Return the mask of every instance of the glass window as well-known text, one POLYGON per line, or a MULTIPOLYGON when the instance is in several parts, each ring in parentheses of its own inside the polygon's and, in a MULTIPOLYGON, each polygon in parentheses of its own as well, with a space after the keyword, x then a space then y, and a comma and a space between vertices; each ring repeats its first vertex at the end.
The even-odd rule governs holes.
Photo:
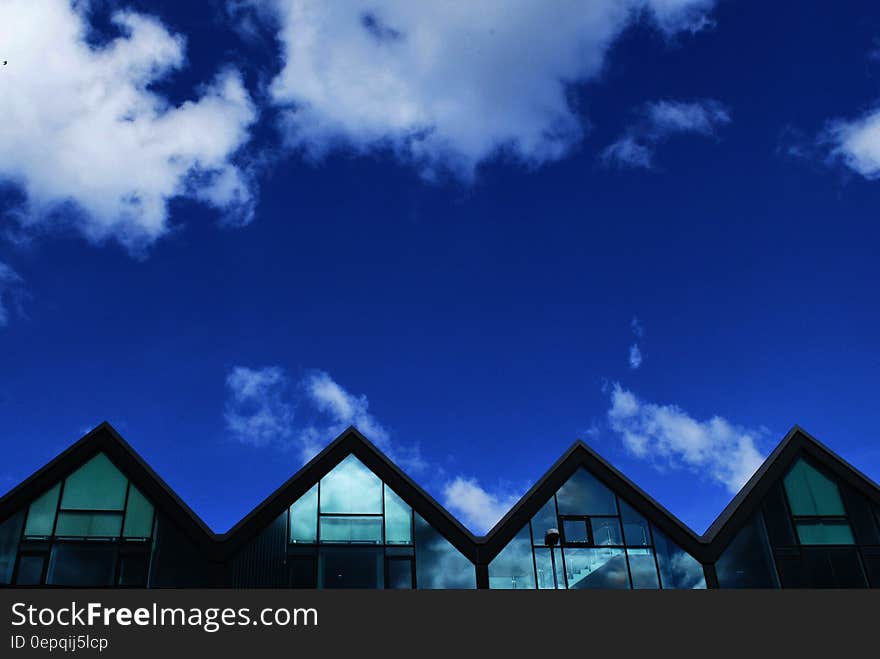
POLYGON ((120 511, 124 510, 126 491, 128 482, 126 478, 113 464, 105 454, 99 453, 68 477, 65 482, 61 505, 62 509, 75 510, 107 510, 120 511))
POLYGON ((844 520, 834 520, 813 519, 796 521, 796 529, 801 545, 850 545, 855 543, 849 524, 844 520))
POLYGON ((564 567, 561 550, 557 548, 552 549, 548 548, 535 548, 534 551, 536 568, 537 586, 540 589, 552 589, 556 588, 565 589, 565 580, 564 567), (555 564, 556 578, 554 582, 554 573, 553 568, 555 564))
POLYGON ((565 572, 568 589, 629 589, 629 583, 626 560, 624 550, 607 548, 567 548, 563 551, 565 562, 565 572))
POLYGON ((489 588, 494 589, 535 589, 535 580, 531 540, 529 534, 529 528, 527 524, 488 565, 489 579, 489 588))
POLYGON ((592 539, 594 545, 612 545, 621 546, 623 542, 618 518, 597 518, 595 517, 590 519, 592 531, 592 539))
POLYGON ((653 550, 646 548, 636 548, 634 549, 627 549, 627 555, 632 581, 632 585, 634 589, 658 589, 659 585, 657 568, 653 550))
POLYGON ((551 497, 547 503, 535 514, 531 521, 533 540, 534 545, 545 545, 545 533, 552 528, 558 529, 559 525, 557 518, 555 497, 551 497))
POLYGON ((698 561, 675 544, 654 526, 652 526, 653 535, 660 574, 662 587, 669 589, 702 589, 706 588, 704 572, 702 566, 698 561))
POLYGON ((147 554, 137 554, 125 555, 120 557, 119 585, 127 587, 146 587, 147 583, 147 570, 149 561, 147 554))
POLYGON ((796 516, 842 516, 846 514, 837 485, 804 460, 800 459, 792 468, 784 479, 784 486, 792 513, 796 516))
POLYGON ((382 514, 382 483, 378 477, 353 455, 349 455, 320 481, 320 513, 357 514, 382 514))
POLYGON ((618 499, 623 525, 623 532, 626 546, 651 546, 651 538, 647 520, 621 499, 618 499))
POLYGON ((610 515, 614 516, 618 514, 614 494, 602 484, 584 468, 579 468, 572 476, 557 492, 558 511, 560 515, 610 515))
POLYGON ((771 486, 763 505, 763 515, 768 536, 773 547, 793 546, 797 544, 790 516, 787 509, 784 492, 780 483, 776 483, 771 486))
POLYGON ((316 484, 294 503, 290 506, 290 543, 304 543, 313 544, 317 542, 317 527, 318 485, 316 484))
POLYGON ((421 589, 476 589, 476 573, 474 565, 447 540, 420 516, 415 514, 415 545, 417 586, 421 589))
POLYGON ((411 558, 393 557, 386 560, 386 587, 389 589, 413 589, 413 566, 411 558))
POLYGON ((759 513, 754 519, 740 530, 716 562, 716 573, 720 588, 778 588, 779 584, 769 543, 761 514, 759 513))
POLYGON ((0 584, 11 584, 15 561, 17 553, 23 520, 23 516, 22 512, 18 512, 0 524, 0 584))
POLYGON ((29 536, 50 536, 52 535, 60 489, 60 483, 56 485, 29 505, 25 530, 25 534, 29 536))
POLYGON ((130 485, 125 516, 123 535, 127 538, 149 538, 152 534, 153 519, 154 509, 152 505, 134 485, 130 485))
POLYGON ((320 522, 320 535, 321 543, 351 543, 382 544, 382 517, 378 516, 369 517, 359 516, 322 516, 320 522))
POLYGON ((43 555, 21 555, 19 559, 18 572, 16 578, 16 585, 38 585, 41 583, 42 575, 45 559, 43 555))
POLYGON ((79 512, 67 512, 63 511, 59 513, 56 531, 56 537, 88 537, 119 538, 122 526, 122 514, 113 512, 97 512, 93 513, 79 512))
POLYGON ((587 519, 583 518, 571 518, 562 520, 563 539, 566 544, 586 544, 590 540, 587 528, 587 519))
POLYGON ((847 486, 843 486, 841 490, 844 497, 849 519, 855 536, 858 543, 864 545, 880 545, 880 530, 871 509, 871 503, 862 494, 847 486))
POLYGON ((412 508, 385 485, 385 544, 412 544, 412 508))
POLYGON ((384 586, 383 567, 383 553, 381 549, 358 548, 321 548, 319 555, 319 588, 334 589, 342 588, 355 589, 380 589, 384 586))
POLYGON ((48 585, 106 587, 114 584, 115 558, 116 551, 115 547, 98 544, 85 545, 74 543, 57 543, 52 547, 46 581, 48 585))
POLYGON ((809 586, 815 588, 865 588, 867 584, 858 553, 857 549, 853 547, 804 547, 803 552, 804 560, 809 578, 809 586))

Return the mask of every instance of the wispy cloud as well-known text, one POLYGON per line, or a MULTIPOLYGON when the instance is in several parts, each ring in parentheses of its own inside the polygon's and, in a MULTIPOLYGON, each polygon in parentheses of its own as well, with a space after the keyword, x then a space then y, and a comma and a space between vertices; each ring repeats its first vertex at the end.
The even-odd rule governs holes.
POLYGON ((638 120, 627 128, 623 135, 616 141, 603 150, 602 159, 607 164, 621 167, 651 169, 654 165, 655 152, 658 145, 675 135, 690 134, 705 136, 714 136, 718 127, 731 122, 729 110, 716 100, 707 99, 691 102, 664 100, 647 103, 638 111, 638 120))
POLYGON ((228 375, 226 381, 228 396, 224 415, 228 432, 236 440, 256 447, 275 446, 279 448, 296 450, 304 463, 312 458, 349 426, 355 426, 370 440, 400 466, 410 471, 420 471, 426 466, 417 444, 403 445, 392 440, 390 432, 369 411, 367 396, 351 394, 324 371, 311 371, 299 380, 296 387, 291 387, 290 379, 283 368, 276 366, 257 368, 235 366, 228 375))
POLYGON ((643 359, 642 351, 639 343, 643 338, 645 334, 644 326, 640 320, 634 316, 630 323, 630 328, 635 338, 635 342, 630 345, 628 361, 630 369, 635 370, 641 366, 643 359))
POLYGON ((100 47, 89 43, 91 3, 62 0, 8 0, 3 3, 0 40, 3 45, 3 92, 0 96, 0 179, 10 182, 24 193, 25 202, 8 214, 24 231, 45 230, 61 225, 74 227, 91 242, 115 239, 137 254, 169 230, 167 203, 176 196, 188 196, 218 208, 229 222, 245 223, 252 218, 253 200, 246 173, 233 163, 232 156, 244 143, 257 113, 237 71, 221 70, 214 80, 193 94, 193 99, 174 105, 154 87, 186 64, 184 37, 170 33, 157 18, 130 11, 117 11, 111 20, 119 35, 100 47))
POLYGON ((8 324, 12 308, 21 313, 21 302, 24 295, 24 284, 22 279, 11 267, 0 261, 0 327, 4 327, 8 324))
POLYGON ((638 345, 634 343, 630 346, 629 351, 629 359, 628 359, 630 368, 634 370, 639 368, 641 365, 643 360, 642 356, 641 351, 638 345))
POLYGON ((630 391, 615 383, 611 390, 611 408, 606 412, 611 429, 619 435, 627 451, 635 457, 651 461, 659 469, 685 469, 701 475, 726 487, 732 494, 738 491, 760 465, 764 457, 755 444, 766 433, 762 430, 751 430, 739 427, 718 416, 702 421, 697 420, 675 405, 659 405, 643 401, 630 391))
POLYGON ((840 163, 869 180, 880 179, 880 105, 855 119, 849 120, 837 120, 830 123, 820 137, 820 142, 830 146, 830 155, 832 160, 840 163))
MULTIPOLYGON (((643 17, 668 35, 705 28, 715 0, 593 0, 576 4, 565 0, 482 0, 477 11, 466 10, 464 5, 396 0, 381 0, 369 4, 315 0, 277 0, 273 1, 284 66, 270 86, 271 98, 284 114, 283 128, 290 146, 318 159, 336 148, 357 151, 383 150, 417 166, 428 177, 443 169, 467 180, 480 163, 498 156, 533 166, 560 158, 582 139, 583 129, 579 111, 569 103, 568 86, 593 80, 602 70, 608 49, 627 27, 643 17)), ((264 4, 232 1, 242 23, 250 25, 264 4), (255 15, 241 10, 256 6, 255 15)))
POLYGON ((483 488, 476 479, 459 476, 446 484, 443 490, 444 505, 453 513, 472 531, 477 534, 484 534, 492 528, 508 511, 519 499, 519 495, 506 491, 490 492, 483 488))

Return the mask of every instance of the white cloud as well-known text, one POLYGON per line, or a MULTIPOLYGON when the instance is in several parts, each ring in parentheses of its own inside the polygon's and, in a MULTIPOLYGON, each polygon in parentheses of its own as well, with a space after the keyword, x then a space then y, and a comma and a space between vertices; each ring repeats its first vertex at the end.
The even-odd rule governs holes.
POLYGON ((694 102, 684 102, 664 100, 648 103, 639 111, 639 120, 630 126, 619 139, 604 149, 601 157, 606 163, 623 167, 651 169, 656 148, 658 144, 674 135, 683 134, 694 134, 704 136, 714 136, 717 127, 730 123, 731 119, 729 111, 718 101, 708 99, 694 102))
POLYGON ((254 369, 237 365, 227 376, 226 383, 228 394, 224 416, 228 430, 232 437, 245 444, 260 447, 283 442, 291 437, 293 430, 294 406, 284 398, 288 387, 288 379, 281 367, 273 366, 254 369))
POLYGON ((642 357, 641 351, 638 345, 634 343, 630 346, 629 353, 629 364, 630 368, 634 370, 639 368, 641 366, 643 358, 642 357))
POLYGON ((733 494, 741 488, 763 461, 763 456, 756 446, 756 440, 765 432, 745 429, 735 426, 723 418, 715 416, 705 421, 698 421, 674 405, 659 405, 639 400, 633 393, 615 383, 611 395, 611 407, 608 411, 608 419, 612 430, 619 434, 626 449, 636 457, 652 461, 660 469, 672 468, 692 471, 724 486, 733 494))
POLYGON ((636 338, 639 339, 643 337, 645 332, 644 326, 638 318, 634 316, 632 319, 630 324, 631 330, 636 338))
POLYGON ((601 73, 608 49, 627 26, 644 16, 667 34, 702 29, 714 0, 593 0, 589 2, 512 0, 459 1, 436 3, 401 0, 275 0, 284 67, 271 84, 271 97, 283 109, 285 130, 289 144, 319 158, 332 149, 352 149, 359 152, 385 147, 430 175, 445 168, 466 179, 480 162, 501 155, 532 166, 563 157, 582 138, 583 122, 567 96, 569 85, 593 80, 601 73))
POLYGON ((185 39, 170 33, 157 19, 129 11, 117 11, 112 20, 122 34, 98 48, 85 41, 90 28, 87 2, 73 5, 66 0, 7 0, 3 3, 0 39, 7 65, 3 67, 0 86, 0 178, 18 186, 27 197, 23 207, 10 215, 26 228, 44 230, 70 223, 92 242, 115 239, 133 251, 143 249, 169 230, 167 202, 175 196, 189 196, 216 207, 237 223, 251 219, 253 202, 244 173, 229 160, 232 154, 245 142, 256 112, 237 72, 226 69, 190 100, 174 105, 150 87, 185 65, 185 39))
POLYGON ((23 283, 22 279, 11 267, 0 261, 0 327, 4 327, 8 324, 10 315, 9 306, 16 307, 20 310, 21 299, 24 294, 23 283))
POLYGON ((458 517, 462 522, 476 534, 485 534, 501 519, 518 500, 519 496, 508 493, 495 493, 487 491, 474 478, 466 478, 459 476, 445 485, 443 492, 445 507, 458 517))
POLYGON ((829 142, 832 147, 832 157, 867 179, 872 180, 880 178, 880 107, 866 113, 858 119, 848 121, 840 120, 831 123, 822 138, 822 142, 829 142))

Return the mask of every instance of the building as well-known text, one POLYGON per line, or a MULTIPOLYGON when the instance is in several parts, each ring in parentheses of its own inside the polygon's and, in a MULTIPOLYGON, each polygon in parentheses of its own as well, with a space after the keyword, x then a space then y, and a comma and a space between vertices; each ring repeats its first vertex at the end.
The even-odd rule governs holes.
POLYGON ((111 427, 104 422, 0 500, 0 585, 97 587, 370 588, 470 589, 599 588, 611 589, 788 588, 809 587, 880 588, 880 488, 801 429, 794 427, 703 536, 697 535, 583 443, 577 441, 485 537, 475 537, 356 430, 351 427, 226 534, 214 534, 111 427))

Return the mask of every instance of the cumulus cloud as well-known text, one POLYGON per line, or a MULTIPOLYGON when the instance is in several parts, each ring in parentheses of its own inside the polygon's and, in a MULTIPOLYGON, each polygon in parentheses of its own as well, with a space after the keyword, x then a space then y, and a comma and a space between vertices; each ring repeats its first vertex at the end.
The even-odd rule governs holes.
POLYGON ((401 467, 413 471, 424 470, 425 464, 417 445, 404 446, 392 440, 391 434, 369 411, 369 403, 366 395, 355 395, 346 390, 324 371, 312 371, 299 380, 295 388, 290 388, 290 379, 281 366, 254 368, 236 366, 229 373, 226 380, 228 395, 225 412, 226 426, 231 436, 242 443, 258 447, 270 445, 298 451, 303 462, 312 458, 349 426, 354 426, 401 467), (294 423, 295 411, 299 422, 294 423))
POLYGON ((0 39, 7 64, 0 75, 0 177, 25 193, 24 205, 9 215, 26 229, 44 229, 71 224, 93 243, 113 238, 132 250, 143 249, 169 230, 168 200, 185 195, 219 208, 228 220, 244 224, 252 218, 253 202, 246 175, 230 158, 246 140, 256 112, 238 72, 226 69, 189 100, 175 105, 151 88, 185 65, 185 42, 181 36, 172 34, 155 18, 130 11, 118 11, 111 18, 120 35, 97 47, 87 41, 90 30, 89 3, 72 3, 67 0, 7 0, 3 3, 0 39))
POLYGON ((611 390, 611 406, 607 414, 611 428, 620 436, 625 447, 633 456, 652 461, 657 468, 688 469, 724 486, 732 493, 737 492, 761 464, 764 458, 755 443, 765 432, 741 428, 718 416, 702 421, 695 419, 675 405, 659 405, 643 401, 616 383, 611 390))
POLYGON ((20 309, 21 298, 24 294, 23 280, 11 267, 0 261, 0 327, 4 327, 9 323, 10 307, 20 309))
POLYGON ((694 102, 685 102, 665 100, 647 103, 640 110, 638 120, 626 129, 621 137, 602 151, 602 159, 608 164, 621 167, 651 169, 656 149, 659 144, 673 136, 683 134, 693 134, 703 136, 714 136, 717 127, 730 123, 731 119, 729 111, 718 101, 708 99, 694 102))
POLYGON ((235 366, 225 379, 228 395, 224 416, 228 430, 232 437, 243 443, 257 447, 283 442, 291 437, 293 430, 294 406, 285 398, 289 383, 287 376, 280 367, 274 366, 259 368, 235 366))
POLYGON ((476 534, 485 534, 501 519, 518 500, 520 496, 509 493, 489 492, 480 485, 476 479, 459 476, 446 484, 443 490, 444 505, 469 528, 476 534))
POLYGON ((831 145, 831 155, 833 159, 843 163, 847 167, 869 180, 880 179, 880 106, 853 120, 838 120, 831 123, 820 140, 831 145))
POLYGON ((273 0, 282 48, 283 67, 270 86, 271 98, 283 109, 285 134, 290 145, 317 157, 339 148, 363 152, 376 148, 388 149, 429 176, 442 168, 468 179, 478 164, 499 155, 532 166, 563 157, 583 137, 583 121, 569 99, 570 85, 591 81, 601 73, 608 49, 618 36, 636 20, 647 19, 668 35, 683 31, 695 31, 705 26, 714 0, 593 0, 589 2, 512 0, 431 3, 406 0, 340 0, 273 0))

